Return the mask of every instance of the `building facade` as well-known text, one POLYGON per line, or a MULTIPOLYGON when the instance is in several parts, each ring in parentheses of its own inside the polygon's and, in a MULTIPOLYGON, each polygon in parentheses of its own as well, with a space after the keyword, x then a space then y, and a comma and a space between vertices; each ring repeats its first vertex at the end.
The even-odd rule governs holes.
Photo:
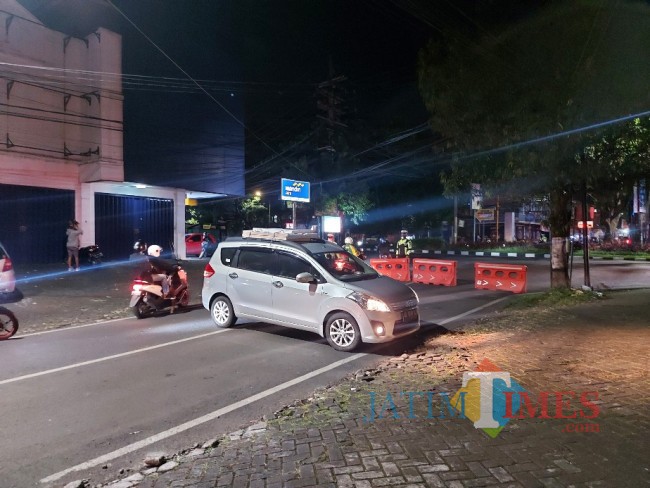
POLYGON ((184 258, 185 200, 188 195, 186 189, 138 185, 124 181, 123 140, 122 45, 120 35, 101 27, 82 39, 49 28, 14 0, 0 0, 0 94, 0 239, 9 249, 16 262, 58 262, 64 258, 66 225, 69 218, 79 221, 84 232, 81 245, 99 244, 109 259, 127 258, 135 239, 142 238, 173 249, 179 257, 184 258))

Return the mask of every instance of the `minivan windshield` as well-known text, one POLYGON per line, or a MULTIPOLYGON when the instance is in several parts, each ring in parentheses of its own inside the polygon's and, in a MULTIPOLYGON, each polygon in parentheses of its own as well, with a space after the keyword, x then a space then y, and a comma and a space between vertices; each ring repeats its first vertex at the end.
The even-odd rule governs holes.
POLYGON ((378 278, 377 272, 362 261, 342 249, 326 252, 321 252, 313 253, 312 256, 331 274, 335 277, 343 281, 353 281, 378 278))

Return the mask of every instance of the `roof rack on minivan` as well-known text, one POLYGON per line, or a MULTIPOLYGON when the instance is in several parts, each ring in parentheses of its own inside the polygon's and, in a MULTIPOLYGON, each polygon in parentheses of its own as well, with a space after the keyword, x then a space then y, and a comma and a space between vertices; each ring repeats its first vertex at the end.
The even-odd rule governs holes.
POLYGON ((320 237, 317 233, 305 230, 299 230, 276 228, 254 228, 250 230, 245 230, 241 233, 243 238, 251 238, 275 240, 284 240, 296 242, 308 242, 316 239, 320 239, 320 237))

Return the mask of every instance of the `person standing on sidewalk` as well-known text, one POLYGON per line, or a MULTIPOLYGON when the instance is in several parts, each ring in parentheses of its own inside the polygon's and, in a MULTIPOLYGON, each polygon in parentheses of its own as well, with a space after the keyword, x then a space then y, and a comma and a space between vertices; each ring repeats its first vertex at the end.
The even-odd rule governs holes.
POLYGON ((72 262, 74 257, 75 266, 74 270, 79 272, 79 259, 80 237, 83 233, 79 226, 79 223, 75 220, 70 220, 68 223, 68 227, 66 231, 67 239, 66 245, 67 249, 68 257, 67 256, 68 271, 73 271, 72 262))
POLYGON ((207 232, 202 233, 201 244, 201 252, 198 257, 201 258, 207 257, 209 247, 210 243, 210 240, 207 232))

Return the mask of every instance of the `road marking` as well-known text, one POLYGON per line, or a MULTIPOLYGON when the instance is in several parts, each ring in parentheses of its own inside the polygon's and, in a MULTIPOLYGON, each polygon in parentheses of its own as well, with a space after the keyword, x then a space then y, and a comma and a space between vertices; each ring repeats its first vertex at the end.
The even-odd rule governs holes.
POLYGON ((441 321, 434 321, 439 325, 444 325, 451 322, 472 314, 485 308, 489 307, 502 301, 506 300, 511 297, 507 296, 509 297, 504 297, 497 299, 475 308, 458 315, 445 319, 441 321))
POLYGON ((476 298, 489 297, 492 292, 488 292, 484 293, 479 291, 474 288, 468 289, 464 291, 455 291, 452 293, 444 293, 453 289, 451 288, 445 288, 440 294, 422 297, 419 298, 419 305, 423 306, 435 303, 455 301, 471 298, 476 298))
POLYGON ((41 484, 55 481, 71 473, 95 467, 142 448, 205 423, 271 395, 303 382, 321 374, 358 359, 367 355, 366 353, 358 353, 347 358, 340 360, 329 365, 288 381, 217 410, 152 436, 96 458, 51 475, 40 480, 41 484))
POLYGON ((16 382, 59 372, 83 366, 85 366, 124 357, 173 345, 189 341, 208 337, 217 334, 230 331, 232 329, 223 329, 200 335, 177 340, 126 352, 73 364, 39 372, 8 379, 0 381, 0 385, 16 382))
MULTIPOLYGON (((367 353, 357 353, 347 358, 340 360, 329 365, 288 381, 217 410, 169 429, 96 458, 55 473, 40 480, 43 484, 56 481, 71 473, 86 470, 109 462, 122 456, 146 447, 150 445, 188 430, 202 424, 216 419, 223 415, 231 412, 317 376, 368 355, 367 353)), ((502 297, 463 313, 437 322, 440 326, 476 312, 507 299, 510 297, 502 297)), ((197 337, 203 337, 221 332, 225 332, 234 329, 225 329, 197 337)), ((183 339, 174 343, 183 342, 191 339, 183 339)), ((146 349, 153 349, 162 345, 146 349)))
POLYGON ((55 328, 43 331, 33 332, 22 334, 18 334, 14 337, 26 337, 42 335, 56 332, 60 332, 70 330, 111 323, 119 321, 123 321, 129 319, 126 317, 121 318, 112 319, 91 323, 83 324, 72 326, 67 326, 55 328))

